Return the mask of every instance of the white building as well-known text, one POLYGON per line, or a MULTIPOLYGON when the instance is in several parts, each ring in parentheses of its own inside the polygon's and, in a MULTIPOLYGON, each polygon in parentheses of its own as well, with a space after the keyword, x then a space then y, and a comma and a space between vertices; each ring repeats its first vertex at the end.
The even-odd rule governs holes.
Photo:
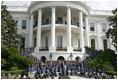
POLYGON ((98 50, 102 49, 103 50, 106 48, 114 49, 114 48, 111 44, 111 39, 107 39, 105 35, 105 33, 108 29, 109 25, 107 20, 105 19, 113 14, 108 10, 93 10, 88 7, 85 2, 77 1, 34 1, 32 2, 31 2, 30 6, 8 6, 8 10, 9 10, 14 19, 18 20, 18 33, 22 34, 23 36, 23 43, 24 43, 23 47, 25 48, 34 47, 34 53, 32 53, 40 59, 42 58, 46 58, 48 60, 56 60, 63 57, 66 60, 71 60, 69 59, 75 60, 78 56, 82 61, 87 55, 85 52, 84 46, 88 46, 92 48, 98 49, 98 50))

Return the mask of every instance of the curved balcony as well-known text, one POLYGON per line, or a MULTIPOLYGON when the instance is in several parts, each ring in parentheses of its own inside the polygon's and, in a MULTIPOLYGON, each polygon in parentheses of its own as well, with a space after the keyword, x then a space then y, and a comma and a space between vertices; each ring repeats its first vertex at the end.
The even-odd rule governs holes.
MULTIPOLYGON (((67 48, 65 47, 61 48, 56 48, 56 51, 67 51, 67 48)), ((48 48, 44 47, 40 47, 39 51, 49 51, 49 48, 47 47, 48 48)), ((81 48, 73 48, 73 51, 77 52, 81 52, 81 48)))
MULTIPOLYGON (((58 24, 56 25, 60 24, 67 25, 67 21, 65 20, 60 20, 62 21, 56 20, 55 24, 58 24)), ((51 20, 48 21, 44 20, 42 22, 42 26, 50 25, 51 24, 51 20)), ((77 23, 71 20, 71 25, 77 27, 79 27, 79 22, 77 23)), ((35 22, 33 26, 33 28, 36 28, 37 26, 37 22, 35 22)), ((83 26, 84 31, 85 29, 85 27, 83 26)))

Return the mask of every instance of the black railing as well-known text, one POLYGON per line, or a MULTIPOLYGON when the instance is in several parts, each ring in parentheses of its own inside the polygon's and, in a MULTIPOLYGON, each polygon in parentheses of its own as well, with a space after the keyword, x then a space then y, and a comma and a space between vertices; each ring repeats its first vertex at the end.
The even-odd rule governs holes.
POLYGON ((67 24, 67 21, 65 20, 59 20, 61 21, 57 20, 56 19, 56 24, 67 24))
MULTIPOLYGON (((56 21, 55 23, 58 24, 67 24, 67 21, 65 20, 59 20, 61 21, 57 20, 56 21)), ((49 21, 43 20, 42 23, 42 25, 46 25, 51 24, 51 23, 50 19, 49 21)), ((71 21, 71 25, 75 25, 75 26, 79 27, 79 22, 75 22, 71 21)), ((37 27, 37 23, 36 22, 33 26, 33 28, 37 27)), ((83 26, 84 31, 85 29, 85 27, 83 26)))
POLYGON ((46 20, 42 21, 42 25, 46 25, 51 24, 51 21, 44 21, 46 20))

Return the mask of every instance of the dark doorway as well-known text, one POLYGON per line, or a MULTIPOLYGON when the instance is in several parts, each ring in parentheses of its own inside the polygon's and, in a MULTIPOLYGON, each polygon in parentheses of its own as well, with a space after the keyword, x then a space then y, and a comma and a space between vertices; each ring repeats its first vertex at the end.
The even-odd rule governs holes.
POLYGON ((43 55, 41 58, 41 61, 45 63, 46 59, 45 55, 44 57, 43 55))
POLYGON ((80 57, 76 57, 77 58, 75 59, 78 63, 80 61, 80 57))
POLYGON ((58 59, 59 60, 65 60, 63 56, 59 56, 58 59))

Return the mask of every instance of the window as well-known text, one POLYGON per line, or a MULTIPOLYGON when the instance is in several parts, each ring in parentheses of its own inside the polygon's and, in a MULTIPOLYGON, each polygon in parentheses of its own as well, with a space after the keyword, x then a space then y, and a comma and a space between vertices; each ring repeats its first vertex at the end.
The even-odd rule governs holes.
POLYGON ((20 48, 23 49, 25 48, 25 37, 23 37, 21 38, 22 44, 20 48))
POLYGON ((37 27, 37 22, 36 20, 33 26, 33 28, 37 27))
POLYGON ((63 18, 62 17, 58 17, 57 19, 57 23, 62 24, 63 18))
POLYGON ((46 19, 46 24, 49 24, 49 18, 46 19))
POLYGON ((104 50, 107 49, 107 39, 103 39, 103 44, 104 50))
POLYGON ((45 37, 45 48, 48 48, 48 37, 45 37))
POLYGON ((95 39, 91 39, 91 48, 94 49, 95 49, 95 39))
POLYGON ((34 47, 36 47, 36 38, 34 38, 34 47))
POLYGON ((62 48, 62 36, 57 36, 57 48, 62 48))
POLYGON ((78 39, 78 48, 80 48, 80 39, 78 39))
POLYGON ((93 22, 91 23, 90 24, 90 31, 94 31, 94 26, 95 26, 93 22))
POLYGON ((102 23, 102 31, 105 32, 106 30, 106 23, 102 23))
POLYGON ((71 36, 71 45, 73 48, 73 38, 71 36))
POLYGON ((26 29, 26 20, 22 20, 22 29, 26 29))

